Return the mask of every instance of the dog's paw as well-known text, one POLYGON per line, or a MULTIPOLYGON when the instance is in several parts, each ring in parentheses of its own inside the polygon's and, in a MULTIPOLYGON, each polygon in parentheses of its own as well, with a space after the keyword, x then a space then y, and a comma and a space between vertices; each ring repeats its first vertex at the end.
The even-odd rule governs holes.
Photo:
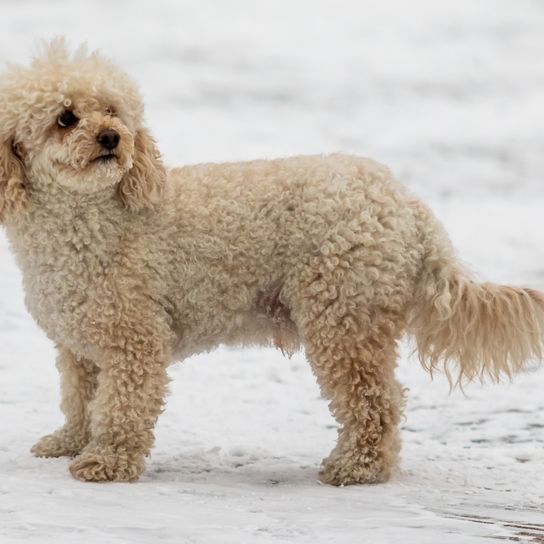
POLYGON ((337 486, 360 484, 371 484, 384 483, 389 479, 391 472, 390 467, 384 467, 383 460, 374 460, 370 462, 366 462, 358 455, 345 455, 343 456, 331 454, 332 455, 323 460, 321 469, 319 473, 319 479, 324 483, 337 486))
POLYGON ((128 453, 124 451, 86 451, 82 453, 71 463, 69 468, 73 477, 81 481, 98 482, 110 481, 121 482, 131 482, 137 480, 144 470, 145 466, 143 454, 128 453))
POLYGON ((55 433, 42 437, 31 449, 32 454, 38 457, 53 457, 68 456, 73 457, 79 454, 82 449, 86 446, 88 440, 83 434, 76 435, 66 432, 61 429, 55 433))

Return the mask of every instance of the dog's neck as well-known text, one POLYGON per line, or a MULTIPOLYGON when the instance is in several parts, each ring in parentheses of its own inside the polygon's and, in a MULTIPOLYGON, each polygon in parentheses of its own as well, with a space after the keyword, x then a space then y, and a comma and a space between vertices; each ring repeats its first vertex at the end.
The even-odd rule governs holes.
POLYGON ((30 216, 32 216, 32 210, 37 211, 41 214, 50 214, 56 216, 60 215, 67 220, 73 217, 80 217, 90 211, 102 210, 103 215, 111 216, 114 211, 122 212, 122 207, 117 195, 117 186, 111 186, 89 193, 70 190, 57 183, 52 182, 46 185, 28 183, 28 189, 30 216))

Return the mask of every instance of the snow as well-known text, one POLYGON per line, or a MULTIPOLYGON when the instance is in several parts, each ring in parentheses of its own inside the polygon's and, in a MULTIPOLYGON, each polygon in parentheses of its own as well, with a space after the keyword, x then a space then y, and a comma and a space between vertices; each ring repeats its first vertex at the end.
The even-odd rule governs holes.
MULTIPOLYGON (((377 158, 433 207, 448 229, 461 257, 483 278, 544 288, 544 200, 543 179, 544 5, 536 0, 459 0, 455 2, 328 0, 258 2, 249 0, 175 0, 147 2, 5 1, 0 4, 0 61, 26 62, 37 38, 66 34, 74 45, 84 40, 115 58, 140 84, 146 101, 148 121, 169 164, 240 159, 343 150, 377 158)), ((69 477, 66 459, 35 459, 28 450, 37 439, 62 423, 53 348, 24 309, 20 275, 0 232, 0 543, 15 543, 256 543, 470 543, 506 540, 544 543, 544 370, 534 369, 503 385, 471 385, 450 395, 443 375, 431 380, 403 345, 398 375, 409 390, 400 471, 385 485, 332 488, 316 480, 319 460, 333 447, 336 428, 302 353, 287 361, 277 351, 220 349, 171 367, 171 396, 157 427, 157 441, 144 476, 138 484, 84 484, 69 477)))

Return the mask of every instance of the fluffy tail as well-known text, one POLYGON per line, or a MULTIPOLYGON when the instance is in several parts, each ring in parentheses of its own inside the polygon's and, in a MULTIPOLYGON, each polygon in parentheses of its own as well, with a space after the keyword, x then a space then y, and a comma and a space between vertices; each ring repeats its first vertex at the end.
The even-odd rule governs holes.
POLYGON ((490 283, 479 284, 473 281, 468 273, 456 262, 450 242, 442 227, 428 210, 423 209, 420 226, 425 254, 422 270, 416 289, 410 314, 408 329, 415 337, 421 363, 430 373, 443 362, 450 383, 460 384, 465 379, 490 377, 497 382, 503 374, 510 377, 532 360, 541 359, 544 351, 544 294, 531 289, 502 286, 490 283), (458 365, 456 380, 452 378, 450 366, 453 361, 458 365))

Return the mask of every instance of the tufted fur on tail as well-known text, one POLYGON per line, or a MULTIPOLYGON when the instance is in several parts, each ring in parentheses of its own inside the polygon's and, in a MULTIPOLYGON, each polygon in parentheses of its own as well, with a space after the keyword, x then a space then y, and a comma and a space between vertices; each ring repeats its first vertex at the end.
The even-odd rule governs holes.
POLYGON ((544 294, 530 289, 475 282, 455 259, 451 244, 442 227, 428 210, 423 210, 423 219, 420 226, 425 254, 422 269, 411 308, 408 330, 415 336, 420 362, 430 373, 442 363, 452 385, 459 385, 465 380, 488 377, 498 382, 502 374, 510 377, 533 360, 540 360, 544 352, 544 294), (457 372, 454 380, 450 369, 450 365, 457 362, 457 372))

